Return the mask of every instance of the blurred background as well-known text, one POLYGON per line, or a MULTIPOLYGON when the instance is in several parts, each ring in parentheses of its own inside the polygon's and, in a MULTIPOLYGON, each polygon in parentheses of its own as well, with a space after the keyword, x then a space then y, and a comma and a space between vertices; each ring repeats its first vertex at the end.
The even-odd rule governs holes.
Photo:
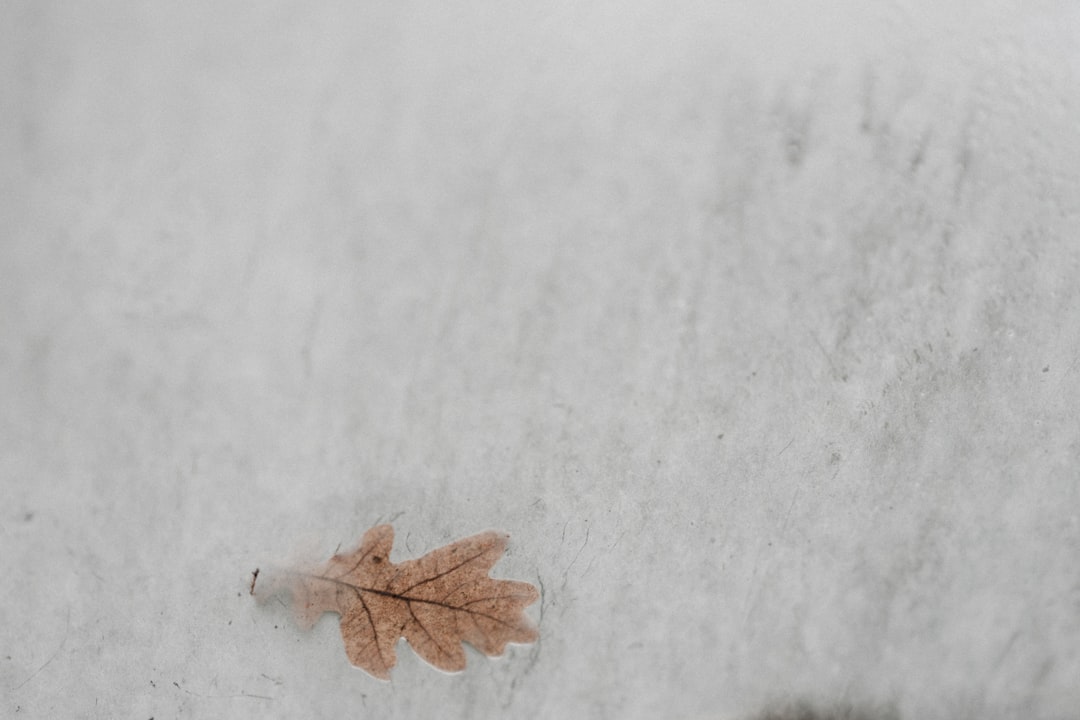
POLYGON ((774 708, 816 708, 821 718, 1068 718, 1080 707, 1080 98, 1080 12, 1073 2, 630 2, 558 3, 304 2, 164 3, 0 1, 0 676, 0 714, 12 717, 758 717, 774 708), (511 533, 510 550, 492 574, 536 583, 541 640, 491 660, 470 649, 468 670, 446 676, 403 647, 390 684, 348 666, 333 615, 301 634, 280 605, 257 606, 247 594, 252 569, 304 555, 322 558, 384 521, 395 523, 397 561, 490 527, 511 533))

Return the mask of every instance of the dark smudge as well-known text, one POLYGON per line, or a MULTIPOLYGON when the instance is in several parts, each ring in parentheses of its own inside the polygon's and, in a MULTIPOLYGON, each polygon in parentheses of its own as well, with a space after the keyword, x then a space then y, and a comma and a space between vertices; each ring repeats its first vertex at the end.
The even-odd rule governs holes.
POLYGON ((805 701, 772 705, 759 714, 752 716, 746 720, 901 720, 898 712, 893 707, 877 708, 840 704, 822 708, 805 701))

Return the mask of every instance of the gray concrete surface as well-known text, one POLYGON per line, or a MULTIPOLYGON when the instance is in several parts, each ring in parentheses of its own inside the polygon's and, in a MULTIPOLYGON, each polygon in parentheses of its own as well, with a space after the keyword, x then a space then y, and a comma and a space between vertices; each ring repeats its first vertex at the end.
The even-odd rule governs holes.
POLYGON ((4 717, 747 718, 792 701, 880 718, 1080 718, 1080 14, 1073 3, 658 2, 572 4, 341 2, 8 2, 0 3, 0 708, 4 717), (279 606, 258 607, 247 594, 250 570, 305 553, 323 556, 392 518, 402 559, 491 526, 513 536, 495 575, 542 583, 541 640, 492 661, 471 651, 467 671, 445 676, 404 648, 390 684, 348 666, 332 616, 304 635, 279 606))

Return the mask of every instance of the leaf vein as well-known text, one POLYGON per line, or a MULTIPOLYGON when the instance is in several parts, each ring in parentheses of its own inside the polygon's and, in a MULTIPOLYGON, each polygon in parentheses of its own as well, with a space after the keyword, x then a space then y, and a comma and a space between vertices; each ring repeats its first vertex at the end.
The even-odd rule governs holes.
POLYGON ((407 592, 420 586, 434 581, 450 574, 461 568, 485 554, 486 550, 482 550, 476 554, 464 560, 458 564, 442 572, 417 582, 410 586, 403 589, 402 592, 407 592))
POLYGON ((360 586, 331 577, 318 575, 307 575, 313 579, 322 580, 353 589, 361 598, 365 610, 371 619, 371 614, 363 600, 361 593, 366 592, 406 602, 418 602, 438 606, 450 611, 461 612, 471 615, 485 618, 510 628, 517 628, 516 624, 508 622, 496 616, 468 609, 464 606, 457 606, 442 601, 410 596, 380 589, 360 586))

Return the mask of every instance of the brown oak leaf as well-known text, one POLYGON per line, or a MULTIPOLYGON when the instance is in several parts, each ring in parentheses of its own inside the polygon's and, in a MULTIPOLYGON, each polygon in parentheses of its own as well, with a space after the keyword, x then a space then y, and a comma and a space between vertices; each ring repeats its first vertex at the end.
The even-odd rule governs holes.
POLYGON ((294 613, 301 628, 310 629, 325 612, 338 612, 348 660, 377 678, 388 679, 396 661, 395 645, 402 635, 420 656, 436 667, 451 673, 466 668, 463 640, 489 656, 501 655, 507 643, 528 643, 537 640, 538 631, 522 610, 538 599, 537 589, 529 583, 489 578, 488 572, 505 551, 508 535, 493 531, 477 534, 433 551, 420 558, 395 564, 389 561, 394 529, 386 523, 367 530, 355 551, 335 555, 323 565, 309 572, 289 572, 281 580, 292 596, 294 613))

